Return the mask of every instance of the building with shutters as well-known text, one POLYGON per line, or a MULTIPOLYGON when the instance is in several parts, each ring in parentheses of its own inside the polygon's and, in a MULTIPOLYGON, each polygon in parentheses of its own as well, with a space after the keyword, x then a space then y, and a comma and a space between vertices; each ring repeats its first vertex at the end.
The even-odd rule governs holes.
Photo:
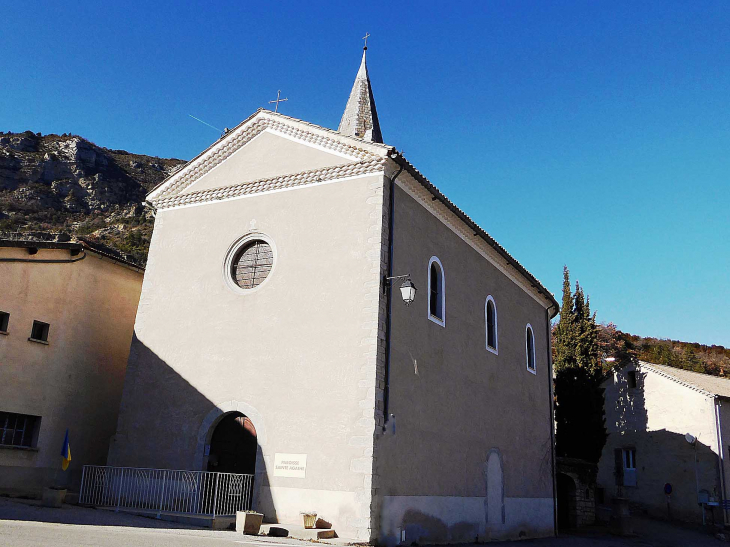
POLYGON ((120 466, 241 472, 255 475, 254 506, 271 522, 301 522, 300 511, 314 511, 332 523, 341 537, 388 544, 481 541, 553 535, 555 516, 550 320, 559 310, 554 298, 522 265, 443 194, 400 153, 384 142, 364 55, 337 131, 262 109, 254 113, 148 194, 156 217, 129 362, 117 432, 110 453, 110 464, 120 466), (417 290, 414 302, 406 306, 400 291, 409 292, 408 279, 417 290))
POLYGON ((727 496, 726 477, 730 477, 727 456, 730 445, 730 379, 639 361, 614 372, 604 384, 607 438, 598 467, 598 502, 608 502, 614 497, 625 497, 634 509, 645 511, 654 516, 696 522, 712 519, 717 523, 727 522, 728 516, 722 502, 727 496))

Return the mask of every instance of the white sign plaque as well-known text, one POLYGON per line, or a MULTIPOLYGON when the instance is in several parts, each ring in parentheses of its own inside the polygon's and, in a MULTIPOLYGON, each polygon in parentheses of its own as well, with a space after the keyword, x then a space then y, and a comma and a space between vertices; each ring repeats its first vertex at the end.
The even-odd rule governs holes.
POLYGON ((306 474, 306 466, 307 454, 291 454, 275 453, 274 472, 274 476, 304 478, 306 474))

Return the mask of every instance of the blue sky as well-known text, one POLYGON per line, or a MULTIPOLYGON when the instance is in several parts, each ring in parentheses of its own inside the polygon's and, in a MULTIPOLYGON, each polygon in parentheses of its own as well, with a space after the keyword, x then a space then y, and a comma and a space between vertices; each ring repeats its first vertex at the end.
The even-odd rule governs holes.
POLYGON ((15 2, 4 5, 0 38, 0 130, 79 134, 100 145, 153 155, 190 159, 217 138, 217 132, 189 118, 190 113, 216 126, 233 126, 281 92, 290 99, 282 113, 336 129, 359 63, 363 34, 370 32, 368 63, 385 141, 403 151, 417 167, 503 245, 559 297, 564 263, 584 287, 601 321, 613 321, 622 330, 642 335, 730 345, 730 3, 725 1, 485 2, 239 2, 146 2, 15 2))

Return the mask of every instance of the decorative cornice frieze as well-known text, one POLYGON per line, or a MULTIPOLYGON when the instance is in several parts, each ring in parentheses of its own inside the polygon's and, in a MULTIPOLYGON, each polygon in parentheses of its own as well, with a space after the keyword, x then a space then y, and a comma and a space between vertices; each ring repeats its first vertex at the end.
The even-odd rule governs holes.
POLYGON ((382 173, 384 168, 385 158, 376 158, 324 168, 317 169, 241 183, 223 187, 169 196, 149 200, 158 209, 167 209, 182 206, 229 199, 248 195, 309 185, 364 175, 382 173))
POLYGON ((182 192, 196 181, 228 158, 265 130, 270 129, 284 136, 334 152, 362 162, 376 160, 382 157, 365 149, 324 134, 306 130, 291 123, 287 123, 268 117, 265 113, 261 113, 249 123, 243 123, 227 134, 205 152, 190 162, 149 194, 148 200, 154 203, 182 192))

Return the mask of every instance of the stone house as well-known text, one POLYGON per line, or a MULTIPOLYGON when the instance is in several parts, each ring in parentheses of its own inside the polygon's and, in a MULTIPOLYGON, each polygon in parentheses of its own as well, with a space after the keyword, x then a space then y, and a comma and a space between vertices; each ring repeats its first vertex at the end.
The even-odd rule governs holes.
POLYGON ((78 242, 0 240, 0 406, 0 492, 34 496, 53 483, 78 488, 83 464, 104 464, 115 428, 137 307, 142 284, 143 270, 109 249, 78 242), (68 428, 72 459, 67 473, 61 473, 61 448, 68 428))
POLYGON ((254 506, 274 522, 300 522, 300 511, 314 510, 333 523, 340 536, 389 544, 440 543, 553 535, 555 515, 550 321, 559 308, 552 295, 515 259, 382 138, 364 55, 338 131, 260 109, 148 194, 156 216, 116 435, 109 454, 111 465, 255 474, 254 506), (415 301, 406 306, 400 295, 416 287, 415 301))
POLYGON ((607 503, 615 496, 627 498, 632 508, 662 518, 669 518, 701 523, 704 517, 719 522, 727 522, 727 512, 722 508, 726 495, 726 478, 730 471, 726 457, 730 441, 730 380, 662 365, 639 362, 618 370, 604 383, 606 419, 608 438, 599 463, 597 483, 599 490, 598 501, 607 503))

